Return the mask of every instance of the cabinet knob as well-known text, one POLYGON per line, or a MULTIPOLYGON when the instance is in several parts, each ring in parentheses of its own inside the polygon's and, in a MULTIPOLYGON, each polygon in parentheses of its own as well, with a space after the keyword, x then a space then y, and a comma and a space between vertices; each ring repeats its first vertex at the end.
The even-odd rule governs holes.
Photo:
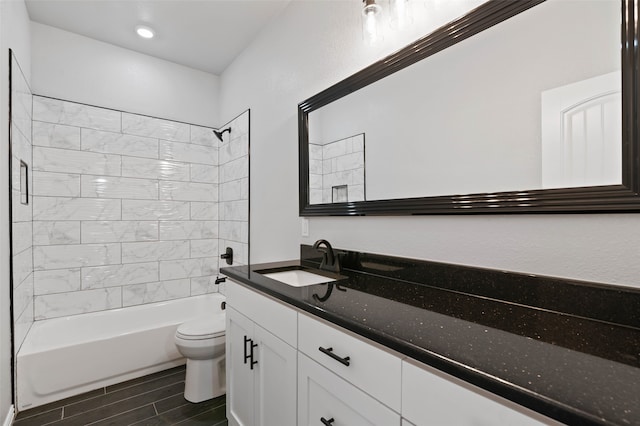
POLYGON ((334 418, 332 418, 328 420, 323 417, 320 418, 322 419, 320 419, 323 424, 323 425, 328 426, 332 426, 332 423, 335 421, 334 418))

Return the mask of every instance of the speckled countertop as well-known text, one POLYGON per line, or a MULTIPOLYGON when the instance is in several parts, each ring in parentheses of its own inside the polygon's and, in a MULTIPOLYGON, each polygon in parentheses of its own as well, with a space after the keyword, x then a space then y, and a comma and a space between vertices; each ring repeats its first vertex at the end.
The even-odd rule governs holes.
POLYGON ((581 282, 345 251, 340 279, 332 285, 322 284, 296 288, 265 277, 256 271, 285 269, 297 265, 316 269, 320 261, 319 253, 303 244, 300 261, 222 268, 222 272, 236 281, 352 331, 408 356, 567 424, 640 425, 640 291, 581 282))

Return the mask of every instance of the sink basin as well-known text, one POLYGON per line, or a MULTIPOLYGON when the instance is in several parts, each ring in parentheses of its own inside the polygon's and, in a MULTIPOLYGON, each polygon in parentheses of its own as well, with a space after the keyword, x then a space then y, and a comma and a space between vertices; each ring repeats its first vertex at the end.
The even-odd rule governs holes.
POLYGON ((293 270, 288 270, 276 272, 262 273, 263 276, 279 281, 291 286, 300 287, 331 282, 336 280, 330 277, 325 276, 304 270, 300 269, 291 269, 293 270))

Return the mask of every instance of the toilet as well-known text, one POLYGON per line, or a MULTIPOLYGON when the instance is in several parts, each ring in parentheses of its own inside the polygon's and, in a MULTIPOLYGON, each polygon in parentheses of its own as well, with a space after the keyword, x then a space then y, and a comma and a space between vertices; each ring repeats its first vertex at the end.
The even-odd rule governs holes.
POLYGON ((179 351, 187 360, 184 399, 194 403, 200 402, 220 396, 226 393, 225 373, 225 313, 220 313, 194 319, 181 324, 176 330, 175 343, 179 351))

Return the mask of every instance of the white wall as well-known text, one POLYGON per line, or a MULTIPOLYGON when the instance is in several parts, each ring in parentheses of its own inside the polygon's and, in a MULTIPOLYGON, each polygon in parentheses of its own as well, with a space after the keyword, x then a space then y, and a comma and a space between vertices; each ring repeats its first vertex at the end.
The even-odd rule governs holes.
POLYGON ((53 97, 103 107, 206 126, 215 127, 219 124, 219 80, 217 76, 122 48, 35 22, 31 24, 32 34, 33 64, 32 90, 35 94, 53 97))
POLYGON ((8 203, 9 195, 8 190, 9 186, 7 169, 8 163, 8 99, 9 95, 8 86, 9 69, 8 48, 12 48, 28 80, 31 68, 30 47, 29 20, 23 0, 15 1, 0 0, 0 170, 4 171, 0 176, 0 421, 4 421, 12 402, 11 397, 11 333, 9 313, 10 302, 9 247, 9 209, 8 203))
MULTIPOLYGON (((298 258, 299 243, 311 243, 319 238, 327 238, 336 247, 439 261, 640 287, 637 278, 640 274, 640 214, 437 216, 409 217, 331 217, 310 219, 310 238, 301 238, 298 213, 296 105, 300 102, 407 43, 413 33, 397 38, 387 37, 383 46, 373 50, 364 47, 360 37, 359 1, 306 2, 294 0, 284 11, 222 75, 221 104, 223 116, 252 107, 251 183, 251 259, 253 263, 298 258)), ((440 8, 458 6, 459 2, 440 2, 440 8)), ((419 30, 426 33, 435 27, 424 23, 419 30)))

